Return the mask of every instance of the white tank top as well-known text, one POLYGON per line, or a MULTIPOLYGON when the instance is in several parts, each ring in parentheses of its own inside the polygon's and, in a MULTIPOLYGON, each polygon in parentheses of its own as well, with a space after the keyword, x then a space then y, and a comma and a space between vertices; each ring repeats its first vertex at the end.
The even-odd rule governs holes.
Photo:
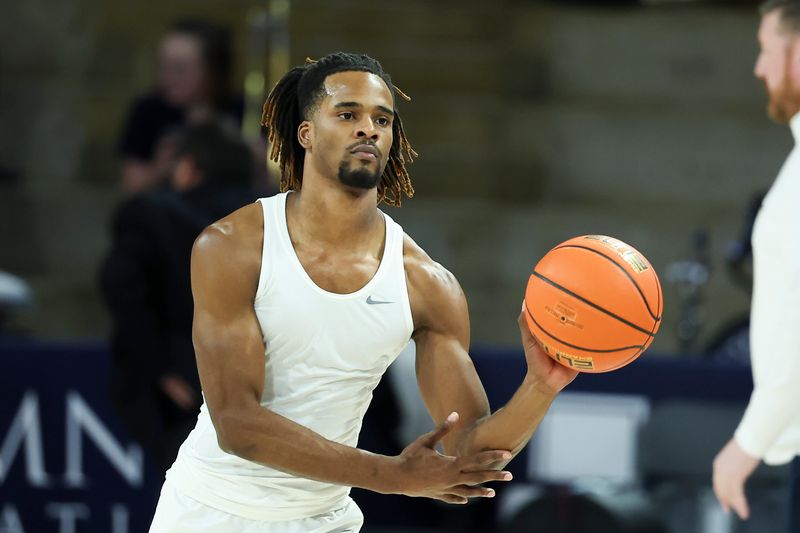
MULTIPOLYGON (((261 269, 254 305, 265 343, 265 378, 261 405, 316 432, 325 438, 349 446, 356 446, 363 417, 370 403, 373 391, 387 368, 409 342, 413 327, 403 262, 403 230, 389 216, 384 214, 386 233, 384 253, 375 275, 364 287, 350 294, 331 293, 318 287, 304 270, 294 250, 286 228, 286 193, 259 200, 264 212, 264 237, 261 269)), ((326 513, 347 503, 350 488, 302 478, 246 460, 221 450, 205 403, 201 408, 197 424, 181 447, 174 465, 167 473, 167 478, 181 491, 202 503, 233 514, 260 521, 286 521, 326 513)))

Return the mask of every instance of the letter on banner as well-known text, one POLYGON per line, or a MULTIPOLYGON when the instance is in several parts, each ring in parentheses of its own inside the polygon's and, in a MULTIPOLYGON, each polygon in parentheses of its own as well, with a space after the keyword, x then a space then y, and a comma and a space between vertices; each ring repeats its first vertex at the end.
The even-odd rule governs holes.
POLYGON ((34 487, 44 487, 48 485, 48 476, 45 470, 38 396, 34 391, 26 391, 0 450, 0 485, 4 482, 16 455, 23 442, 25 443, 26 475, 29 484, 34 487))
POLYGON ((66 436, 67 457, 65 478, 70 485, 74 487, 83 486, 86 481, 83 468, 82 434, 85 432, 122 476, 130 485, 136 487, 141 486, 143 479, 143 453, 141 448, 138 444, 132 443, 128 445, 127 450, 117 441, 79 394, 75 391, 67 391, 66 436))

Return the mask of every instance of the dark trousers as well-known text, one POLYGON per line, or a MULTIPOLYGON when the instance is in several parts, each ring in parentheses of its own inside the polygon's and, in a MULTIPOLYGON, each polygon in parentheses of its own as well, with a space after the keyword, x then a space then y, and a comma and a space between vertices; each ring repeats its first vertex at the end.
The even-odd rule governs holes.
POLYGON ((800 533, 800 456, 794 458, 791 464, 789 487, 789 498, 788 523, 786 533, 800 533))

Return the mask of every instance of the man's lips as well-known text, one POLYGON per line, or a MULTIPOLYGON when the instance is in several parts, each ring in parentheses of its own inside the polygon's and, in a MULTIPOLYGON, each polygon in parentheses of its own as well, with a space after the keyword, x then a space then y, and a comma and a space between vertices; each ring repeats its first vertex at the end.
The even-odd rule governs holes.
POLYGON ((363 144, 355 147, 350 151, 356 158, 368 160, 377 160, 379 156, 379 152, 376 147, 367 144, 363 144))

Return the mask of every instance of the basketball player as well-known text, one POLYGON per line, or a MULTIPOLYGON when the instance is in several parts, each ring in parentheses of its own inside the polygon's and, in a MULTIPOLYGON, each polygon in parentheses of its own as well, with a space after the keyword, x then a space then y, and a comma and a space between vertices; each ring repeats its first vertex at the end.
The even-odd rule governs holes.
POLYGON ((502 467, 526 445, 556 395, 576 374, 540 352, 520 316, 520 327, 529 372, 507 406, 491 415, 484 390, 468 355, 469 327, 466 299, 454 276, 434 261, 376 206, 382 201, 394 205, 414 193, 404 164, 414 153, 407 140, 394 101, 399 93, 376 59, 339 52, 287 72, 267 98, 264 117, 273 147, 271 157, 281 164, 283 193, 248 206, 207 228, 195 243, 191 264, 194 300, 194 342, 205 401, 195 429, 188 437, 166 479, 151 528, 152 532, 356 532, 364 518, 349 496, 349 487, 432 498, 455 504, 496 494, 482 483, 512 478, 502 467), (393 458, 355 449, 362 419, 375 387, 385 370, 412 337, 416 341, 418 382, 423 398, 438 426, 393 458), (434 449, 441 440, 445 454, 434 449))
MULTIPOLYGON (((794 147, 764 201, 755 222, 752 236, 754 267, 754 280, 751 313, 751 355, 754 383, 754 390, 745 413, 733 437, 715 458, 713 465, 713 485, 716 496, 726 510, 732 509, 744 520, 750 515, 744 488, 746 480, 762 460, 770 464, 782 464, 792 461, 792 478, 790 494, 790 517, 787 532, 800 533, 800 492, 798 482, 800 467, 797 456, 800 452, 800 308, 800 244, 797 239, 797 229, 800 225, 800 211, 797 206, 800 195, 800 151, 794 147)), ((789 124, 796 141, 800 135, 800 1, 773 0, 763 4, 758 37, 761 49, 755 67, 755 76, 764 81, 769 97, 769 114, 778 123, 789 124)))

